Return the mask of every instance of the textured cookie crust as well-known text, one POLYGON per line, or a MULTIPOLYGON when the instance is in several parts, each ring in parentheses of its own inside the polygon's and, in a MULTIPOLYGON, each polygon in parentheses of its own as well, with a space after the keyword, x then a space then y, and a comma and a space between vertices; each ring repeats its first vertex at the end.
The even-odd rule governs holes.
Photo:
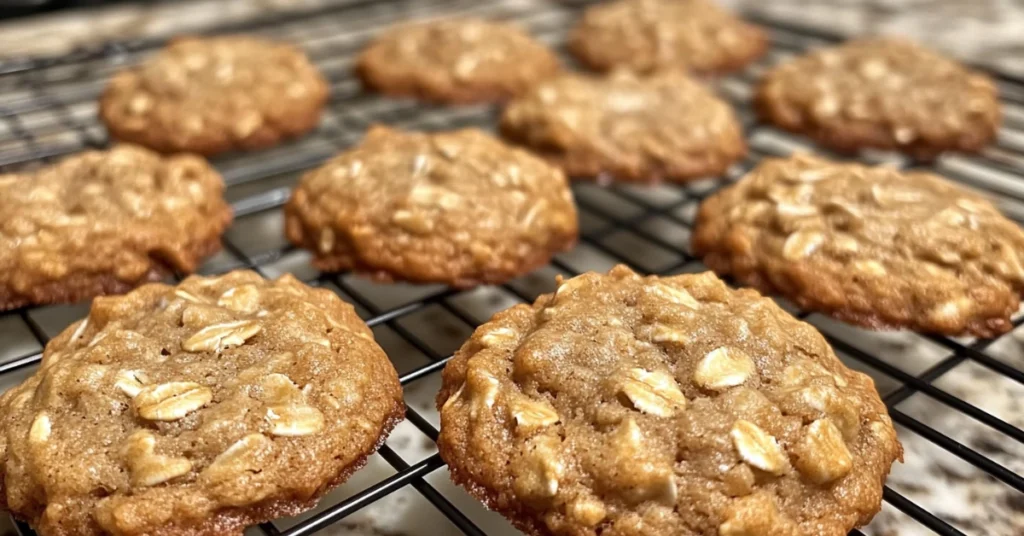
POLYGON ((548 263, 552 254, 571 248, 577 237, 577 215, 566 179, 558 169, 523 151, 509 147, 479 130, 471 129, 432 134, 409 133, 378 126, 371 128, 362 142, 304 177, 285 208, 287 236, 294 244, 314 251, 313 266, 326 271, 352 269, 380 280, 406 280, 416 282, 442 282, 459 288, 484 283, 499 283, 548 263))
POLYGON ((390 95, 418 97, 425 100, 458 103, 502 101, 519 94, 538 81, 554 74, 560 68, 558 59, 548 48, 514 25, 473 18, 456 18, 402 25, 386 31, 366 48, 358 59, 357 72, 367 86, 390 95))
POLYGON ((763 118, 785 129, 807 135, 823 145, 847 153, 866 147, 898 150, 927 161, 947 150, 973 152, 981 149, 994 138, 1000 123, 1000 109, 996 86, 991 79, 911 42, 894 38, 867 38, 819 50, 777 66, 764 77, 756 93, 755 106, 763 118))
POLYGON ((938 176, 922 172, 899 172, 888 168, 833 162, 800 154, 787 159, 767 159, 735 185, 707 199, 700 208, 692 246, 710 268, 766 292, 784 295, 806 309, 824 312, 851 323, 872 328, 908 328, 920 331, 988 337, 1011 330, 1010 315, 1017 310, 1024 287, 1024 269, 1020 256, 1024 249, 1024 232, 985 199, 938 176))
POLYGON ((570 74, 543 83, 509 105, 502 116, 501 131, 506 138, 529 147, 542 156, 562 167, 570 176, 589 177, 607 174, 621 180, 641 182, 673 181, 678 182, 721 174, 734 162, 745 155, 746 147, 741 127, 731 107, 700 84, 680 72, 666 72, 641 78, 624 71, 618 71, 604 78, 570 74))
POLYGON ((39 372, 0 398, 0 504, 31 523, 42 536, 101 535, 240 535, 244 526, 312 508, 322 495, 360 467, 403 415, 402 392, 394 368, 354 309, 329 291, 309 288, 289 275, 267 282, 252 272, 237 271, 217 278, 191 277, 176 287, 149 284, 124 296, 96 298, 87 319, 74 324, 47 345, 39 372))
POLYGON ((596 70, 607 71, 621 67, 637 72, 648 72, 663 69, 685 69, 696 73, 719 74, 740 69, 761 56, 766 49, 767 40, 762 30, 735 17, 711 0, 619 0, 589 7, 569 36, 569 49, 584 64, 596 70))
POLYGON ((201 158, 185 155, 164 157, 139 147, 123 145, 106 151, 91 151, 78 154, 53 165, 31 173, 0 175, 0 311, 28 305, 79 301, 96 295, 124 292, 144 282, 160 279, 175 271, 187 274, 194 271, 203 258, 220 250, 220 236, 231 220, 231 210, 222 197, 224 186, 220 176, 201 158))
POLYGON ((556 292, 498 314, 475 332, 446 367, 438 403, 441 413, 440 453, 451 468, 452 479, 532 535, 673 536, 722 535, 841 536, 854 526, 865 525, 880 508, 883 481, 902 448, 871 379, 842 365, 819 333, 752 290, 731 290, 711 273, 663 278, 639 276, 621 265, 606 275, 590 273, 560 283, 556 292))
POLYGON ((290 45, 246 36, 177 38, 157 54, 140 65, 117 73, 111 80, 100 100, 100 114, 113 138, 140 144, 165 153, 192 152, 207 155, 233 150, 252 150, 268 147, 311 130, 316 126, 328 94, 328 84, 300 49, 290 45))

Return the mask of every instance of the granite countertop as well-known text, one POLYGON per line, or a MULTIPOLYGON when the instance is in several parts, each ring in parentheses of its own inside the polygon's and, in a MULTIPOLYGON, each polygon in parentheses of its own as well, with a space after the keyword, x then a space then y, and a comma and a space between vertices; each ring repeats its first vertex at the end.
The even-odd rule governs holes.
MULTIPOLYGON (((850 35, 877 33, 894 33, 911 37, 963 59, 1024 76, 1024 41, 1020 37, 1024 24, 1024 4, 1016 0, 723 0, 722 2, 740 11, 850 35)), ((75 48, 111 41, 164 36, 247 20, 257 16, 270 16, 347 3, 353 0, 188 0, 153 4, 136 3, 97 9, 77 10, 0 23, 0 58, 59 54, 75 48)))
MULTIPOLYGON (((763 17, 850 35, 889 33, 905 35, 963 59, 1024 77, 1024 0, 722 0, 735 9, 763 17)), ((230 23, 347 3, 354 0, 192 0, 154 4, 129 4, 85 11, 65 12, 0 23, 0 58, 61 54, 76 48, 94 46, 108 41, 163 37, 230 23)), ((906 452, 906 463, 896 465, 888 483, 894 490, 966 533, 981 536, 1018 536, 1024 533, 1024 495, 909 430, 899 428, 906 452)), ((459 534, 455 527, 414 489, 407 487, 372 504, 320 533, 335 536, 443 536, 459 534)), ((898 409, 1019 474, 1024 474, 1024 446, 919 392, 898 405, 898 409)), ((936 382, 937 387, 1017 427, 1024 429, 1024 386, 968 360, 956 366, 936 382)), ((811 322, 826 332, 910 374, 918 374, 948 357, 951 351, 920 336, 907 333, 884 334, 868 332, 812 316, 811 322)), ((501 517, 489 512, 450 483, 445 470, 437 470, 426 479, 491 536, 518 535, 501 517)), ((407 421, 389 438, 388 445, 411 465, 437 452, 431 440, 407 421)), ((886 503, 881 513, 862 532, 870 536, 913 536, 933 533, 886 503)), ((328 505, 361 490, 394 472, 380 456, 373 456, 368 466, 324 500, 328 505)), ((406 388, 406 401, 436 426, 438 417, 432 407, 439 380, 435 374, 406 388)), ((395 334, 377 329, 376 336, 400 370, 421 365, 424 358, 395 334)), ((1010 366, 1024 371, 1024 332, 1023 328, 996 341, 987 352, 1010 366)), ((508 305, 494 288, 473 291, 467 302, 481 319, 508 305)), ((468 336, 462 327, 431 329, 431 347, 456 347, 468 336)), ((900 388, 890 377, 867 369, 884 395, 900 388)), ((0 515, 0 536, 14 533, 4 517, 0 515)), ((867 367, 848 359, 850 365, 863 370, 867 367)), ((505 0, 527 4, 543 0, 505 0)))

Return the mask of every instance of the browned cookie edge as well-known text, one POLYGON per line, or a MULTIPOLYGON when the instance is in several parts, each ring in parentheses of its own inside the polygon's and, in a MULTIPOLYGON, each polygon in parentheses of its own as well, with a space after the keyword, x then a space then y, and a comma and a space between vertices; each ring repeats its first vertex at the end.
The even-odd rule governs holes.
POLYGON ((111 137, 118 141, 137 144, 161 153, 168 154, 186 152, 209 156, 234 150, 253 151, 268 148, 288 140, 296 138, 316 128, 320 121, 324 104, 327 99, 327 91, 324 85, 323 93, 299 114, 292 115, 287 123, 276 124, 272 127, 265 124, 241 140, 235 140, 223 135, 205 135, 198 139, 188 143, 180 143, 163 134, 164 128, 154 128, 136 131, 121 128, 117 121, 109 116, 110 98, 106 91, 100 100, 99 113, 111 137))
MULTIPOLYGON (((316 506, 322 497, 344 482, 354 473, 365 466, 369 457, 383 445, 391 431, 404 419, 404 402, 400 386, 397 391, 394 408, 382 424, 376 443, 359 457, 340 471, 336 478, 322 485, 310 499, 277 499, 244 508, 235 508, 218 512, 204 523, 184 526, 172 525, 153 532, 151 536, 235 536, 241 534, 243 528, 283 517, 298 515, 316 506)), ((43 536, 75 536, 80 533, 76 530, 40 531, 43 536)), ((17 518, 27 522, 35 528, 36 522, 17 514, 11 513, 17 518)), ((0 494, 0 507, 6 508, 6 502, 0 494)), ((399 385, 396 376, 394 384, 399 385)))
MULTIPOLYGON (((648 73, 669 67, 658 64, 656 60, 650 59, 645 66, 617 63, 610 60, 590 45, 583 27, 578 24, 571 32, 567 41, 567 47, 572 56, 584 66, 591 70, 598 72, 609 72, 619 67, 623 67, 638 73, 648 73)), ((700 75, 713 76, 720 76, 740 71, 766 54, 768 50, 768 37, 763 29, 755 25, 747 23, 751 29, 751 36, 755 36, 753 46, 747 49, 747 53, 710 69, 696 69, 687 65, 675 65, 674 68, 681 68, 688 72, 700 75)))
POLYGON ((357 274, 378 282, 389 283, 400 281, 415 283, 441 283, 456 288, 464 289, 486 284, 500 284, 520 275, 524 275, 549 263, 554 254, 570 250, 577 243, 578 235, 551 236, 545 247, 536 248, 533 255, 519 260, 514 270, 487 269, 482 271, 458 273, 454 270, 447 270, 448 277, 434 277, 429 274, 410 272, 400 274, 394 271, 363 262, 344 241, 345 233, 335 233, 338 241, 331 255, 326 256, 319 253, 318 244, 311 238, 319 235, 319 229, 313 229, 306 225, 299 210, 291 199, 284 209, 286 218, 285 233, 287 239, 295 246, 310 251, 313 255, 310 263, 321 272, 337 272, 349 270, 357 274))
MULTIPOLYGON (((500 514, 518 529, 531 536, 547 536, 551 533, 511 496, 504 501, 495 493, 476 481, 461 467, 460 462, 464 457, 458 439, 450 440, 452 429, 442 425, 436 444, 441 457, 448 466, 451 481, 462 488, 473 497, 490 509, 500 514)), ((442 384, 435 400, 436 407, 439 413, 449 398, 455 395, 459 383, 464 381, 469 358, 474 353, 464 350, 475 341, 471 336, 462 347, 458 349, 453 357, 442 371, 442 384)), ((532 309, 532 304, 524 303, 498 313, 487 322, 493 322, 497 317, 510 314, 514 311, 525 308, 532 309)))
MULTIPOLYGON (((31 297, 21 295, 4 286, 0 286, 0 311, 10 310, 32 305, 46 305, 64 303, 73 303, 103 295, 122 294, 145 283, 158 281, 174 273, 175 269, 169 263, 161 262, 159 257, 150 254, 151 266, 149 270, 135 281, 124 281, 111 272, 92 274, 75 274, 33 289, 31 297)), ((222 247, 221 235, 233 219, 232 209, 226 205, 218 219, 221 223, 210 236, 193 244, 187 252, 189 266, 184 267, 186 273, 191 273, 201 261, 220 251, 222 247)))
POLYGON ((695 224, 691 244, 694 253, 712 270, 722 276, 730 276, 740 283, 750 286, 767 295, 783 296, 805 310, 823 313, 844 322, 873 330, 908 329, 952 335, 972 335, 984 338, 990 338, 1010 331, 1013 327, 1011 316, 1019 308, 1021 296, 1014 293, 1008 294, 1004 308, 991 307, 982 314, 976 314, 966 318, 952 329, 943 329, 925 324, 924 314, 903 321, 876 311, 867 311, 853 306, 847 301, 844 306, 835 307, 816 298, 822 285, 815 285, 813 277, 800 277, 800 283, 810 285, 799 291, 788 290, 772 282, 757 262, 749 258, 744 262, 737 262, 737 256, 733 253, 727 227, 719 222, 718 215, 723 213, 721 198, 716 195, 707 199, 701 204, 695 224))
MULTIPOLYGON (((409 97, 424 101, 445 104, 469 104, 499 102, 504 102, 520 94, 529 87, 525 84, 514 84, 497 82, 485 84, 477 82, 463 86, 453 84, 441 85, 426 83, 414 74, 410 73, 403 76, 390 76, 374 65, 378 62, 373 57, 372 44, 358 56, 354 72, 367 89, 395 97, 409 97)), ((557 58, 552 55, 546 59, 551 63, 543 69, 549 74, 555 74, 560 68, 557 58)))
POLYGON ((747 155, 748 149, 746 141, 740 136, 738 144, 728 150, 720 150, 716 162, 688 165, 653 165, 625 166, 588 151, 579 151, 571 149, 564 151, 557 151, 534 145, 529 134, 529 127, 520 128, 514 127, 503 119, 500 125, 500 132, 503 138, 529 151, 561 169, 572 179, 597 179, 600 175, 607 174, 617 181, 646 184, 657 184, 662 182, 677 183, 684 183, 724 174, 734 163, 747 155))
POLYGON ((855 154, 863 149, 893 150, 905 153, 920 161, 931 162, 948 150, 966 153, 977 153, 994 141, 1001 124, 1001 116, 997 115, 995 122, 989 130, 976 129, 966 130, 956 137, 949 137, 941 141, 924 142, 918 138, 909 143, 900 143, 891 131, 883 125, 870 122, 862 122, 855 128, 835 129, 822 127, 808 118, 806 112, 788 104, 769 98, 765 89, 767 82, 767 75, 758 84, 753 99, 753 106, 759 118, 789 132, 806 136, 822 146, 844 154, 855 154))

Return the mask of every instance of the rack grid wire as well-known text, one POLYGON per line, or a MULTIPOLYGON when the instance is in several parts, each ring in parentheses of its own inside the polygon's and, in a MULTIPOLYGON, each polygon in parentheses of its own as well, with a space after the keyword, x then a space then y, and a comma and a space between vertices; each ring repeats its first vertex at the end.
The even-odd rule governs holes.
MULTIPOLYGON (((743 72, 711 82, 737 109, 751 147, 750 155, 725 175, 683 185, 635 186, 578 180, 573 186, 580 212, 581 240, 576 249, 556 257, 549 266, 503 285, 460 291, 436 285, 380 285, 346 274, 320 274, 309 266, 309 256, 284 241, 280 211, 299 175, 357 141, 370 124, 381 122, 409 129, 434 130, 471 126, 494 130, 495 108, 487 106, 441 107, 365 93, 351 74, 353 58, 369 37, 393 23, 414 18, 471 14, 516 21, 564 55, 564 32, 588 2, 545 2, 541 0, 401 0, 381 1, 347 0, 312 11, 214 29, 210 33, 245 32, 290 41, 302 46, 330 81, 332 96, 319 129, 305 138, 267 151, 218 157, 213 164, 222 172, 236 219, 224 238, 224 250, 201 267, 202 274, 247 267, 269 277, 290 271, 311 285, 328 287, 356 306, 398 367, 408 402, 402 442, 392 437, 375 456, 381 477, 355 478, 338 494, 329 495, 313 513, 251 527, 247 535, 358 534, 357 528, 338 529, 358 511, 411 489, 440 513, 439 524, 424 533, 507 534, 512 529, 449 484, 443 462, 432 446, 438 435, 436 412, 430 407, 442 367, 460 342, 493 312, 553 290, 555 274, 572 275, 625 263, 644 273, 673 274, 707 269, 689 252, 689 235, 699 201, 743 175, 763 157, 805 150, 829 153, 757 121, 749 106, 752 85, 767 67, 810 48, 840 41, 840 37, 771 20, 754 20, 769 31, 772 45, 766 57, 743 72), (401 452, 416 433, 427 447, 418 456, 401 452)), ((993 397, 1024 396, 1024 361, 1014 332, 994 341, 918 335, 871 333, 781 304, 820 329, 847 364, 873 376, 906 445, 920 445, 903 477, 886 485, 884 510, 875 523, 851 534, 1024 534, 1024 408, 989 403, 993 397), (913 482, 922 468, 948 473, 950 464, 965 472, 949 478, 966 486, 982 485, 994 517, 986 524, 942 509, 913 482)), ((107 146, 109 141, 96 116, 96 100, 110 74, 153 53, 163 42, 153 39, 108 44, 59 57, 0 61, 0 171, 33 168, 78 151, 107 146)), ((1006 118, 996 144, 973 156, 945 156, 930 165, 890 153, 866 151, 861 158, 902 168, 927 168, 989 194, 1011 219, 1024 222, 1024 80, 992 72, 999 85, 1006 118)), ((48 340, 87 310, 87 304, 18 309, 0 315, 0 389, 7 389, 33 371, 48 340)), ((18 533, 33 534, 26 524, 15 523, 18 533)))

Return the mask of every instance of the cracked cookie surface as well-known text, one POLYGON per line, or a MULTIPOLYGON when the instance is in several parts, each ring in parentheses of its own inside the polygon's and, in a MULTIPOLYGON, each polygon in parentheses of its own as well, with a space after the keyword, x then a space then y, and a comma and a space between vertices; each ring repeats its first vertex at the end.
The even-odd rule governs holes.
POLYGON ((737 18, 710 0, 619 0, 589 7, 569 36, 569 49, 584 64, 596 70, 605 71, 622 68, 637 72, 649 72, 666 69, 681 69, 702 74, 719 74, 740 69, 761 56, 768 46, 763 30, 737 18))
POLYGON ((124 292, 140 284, 169 276, 172 272, 191 273, 203 259, 221 249, 220 236, 231 220, 232 213, 222 196, 225 185, 217 172, 199 157, 184 155, 165 157, 136 146, 123 145, 104 151, 90 151, 71 156, 56 164, 31 172, 0 175, 0 310, 30 305, 79 301, 96 295, 124 292))
POLYGON ((521 93, 540 80, 552 75, 560 69, 559 61, 552 51, 515 25, 471 17, 462 17, 407 24, 387 30, 364 50, 358 60, 357 72, 367 86, 387 94, 418 97, 427 100, 458 103, 502 101, 521 93))
POLYGON ((328 290, 312 289, 288 275, 270 282, 251 272, 238 271, 219 277, 190 277, 176 287, 151 283, 124 296, 96 298, 87 318, 72 325, 46 346, 39 372, 0 397, 0 504, 31 524, 42 536, 118 534, 240 535, 244 526, 310 509, 321 496, 361 466, 403 414, 402 393, 395 370, 353 308, 328 290))
POLYGON ((934 174, 836 162, 800 154, 787 159, 766 159, 744 179, 702 202, 693 239, 693 249, 711 269, 768 293, 779 293, 807 309, 823 312, 845 321, 871 328, 902 328, 953 335, 966 334, 988 337, 1008 331, 1024 290, 1024 232, 984 198, 934 174))
POLYGON ((781 64, 769 71, 760 83, 755 98, 755 106, 762 117, 784 129, 804 134, 825 146, 844 152, 851 152, 867 147, 902 151, 923 160, 929 160, 946 150, 976 152, 993 140, 1001 121, 997 87, 990 78, 912 42, 890 37, 858 39, 838 46, 820 49, 781 64))
POLYGON ((314 251, 313 265, 324 271, 351 269, 378 279, 444 283, 459 287, 502 282, 547 263, 552 255, 574 245, 577 235, 577 215, 567 180, 561 171, 525 151, 511 148, 476 128, 436 133, 413 133, 378 126, 371 128, 361 143, 303 177, 286 208, 286 234, 293 243, 314 251))
POLYGON ((607 174, 619 180, 641 182, 677 182, 719 175, 747 152, 742 129, 731 107, 698 82, 679 72, 664 72, 641 78, 622 70, 602 78, 570 74, 542 83, 507 106, 502 117, 501 130, 506 138, 523 145, 563 168, 572 177, 592 177, 607 174))
POLYGON ((441 415, 440 452, 450 468, 453 480, 532 535, 654 536, 719 534, 726 536, 817 534, 839 536, 869 521, 880 508, 884 478, 902 451, 890 420, 870 378, 843 366, 821 335, 751 289, 732 290, 711 273, 665 277, 641 277, 622 265, 605 274, 590 273, 560 282, 556 292, 501 312, 479 328, 446 366, 437 402, 441 415))
POLYGON ((231 150, 254 150, 268 147, 311 130, 318 124, 322 108, 328 97, 328 84, 301 50, 291 45, 248 36, 222 36, 205 38, 193 37, 177 38, 154 56, 113 76, 100 100, 100 115, 114 138, 143 145, 164 153, 187 152, 210 155, 231 150))

